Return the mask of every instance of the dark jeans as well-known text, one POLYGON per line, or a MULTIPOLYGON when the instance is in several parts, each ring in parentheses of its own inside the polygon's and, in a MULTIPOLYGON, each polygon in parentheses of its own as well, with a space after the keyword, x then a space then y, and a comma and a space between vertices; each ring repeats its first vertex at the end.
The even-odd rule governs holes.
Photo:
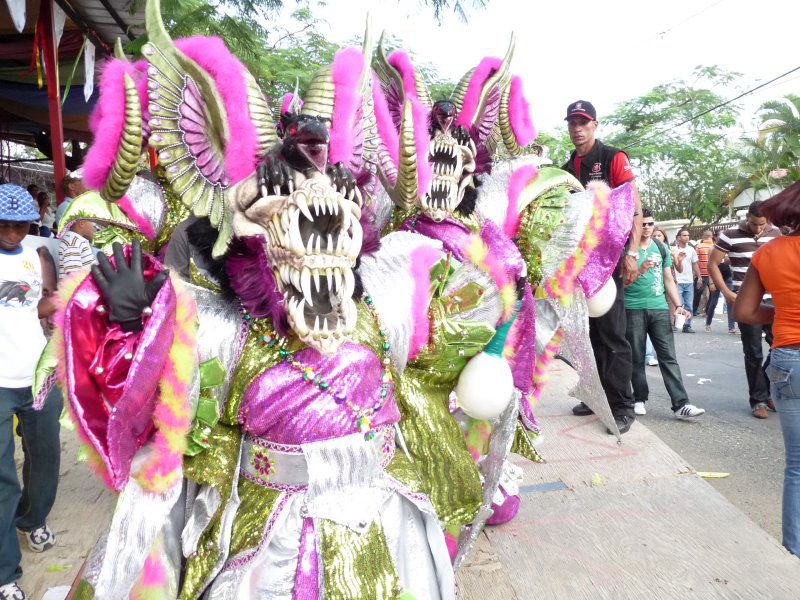
POLYGON ((649 334, 655 351, 666 388, 671 400, 673 412, 688 403, 688 397, 681 378, 680 369, 676 359, 676 354, 670 314, 668 309, 627 309, 627 338, 630 344, 633 356, 632 381, 634 400, 638 402, 647 402, 649 394, 644 357, 646 339, 649 334))
MULTIPOLYGON (((590 329, 590 339, 596 362, 600 379, 613 416, 634 417, 632 397, 630 387, 632 363, 631 348, 626 338, 626 323, 622 279, 621 274, 615 274, 614 281, 617 287, 617 296, 610 310, 603 316, 589 319, 590 329)), ((640 361, 644 356, 644 345, 640 351, 640 361)))
POLYGON ((48 396, 41 411, 33 411, 31 388, 0 388, 0 586, 16 580, 21 576, 19 541, 15 529, 29 531, 44 524, 55 500, 59 476, 60 457, 59 422, 63 402, 60 391, 55 387, 48 396), (21 435, 24 458, 22 473, 24 487, 20 490, 14 458, 14 443, 11 417, 16 414, 19 422, 18 431, 21 435))
POLYGON ((693 304, 693 315, 697 315, 699 306, 704 292, 709 286, 710 279, 709 276, 702 276, 698 279, 695 279, 695 286, 693 304), (700 288, 697 287, 698 283, 701 283, 700 288))
MULTIPOLYGON (((719 289, 714 290, 716 291, 710 292, 708 301, 706 307, 706 326, 710 326, 712 322, 721 293, 719 289)), ((727 307, 728 330, 734 329, 735 325, 735 322, 733 318, 733 304, 726 301, 727 307)), ((732 289, 732 280, 728 278, 725 282, 728 287, 732 289)))
POLYGON ((765 371, 769 364, 769 354, 766 361, 763 360, 762 341, 762 331, 766 333, 766 343, 771 346, 773 338, 771 325, 757 325, 742 323, 738 323, 740 331, 744 355, 744 360, 749 392, 749 400, 751 408, 760 403, 766 403, 770 398, 769 382, 765 371))

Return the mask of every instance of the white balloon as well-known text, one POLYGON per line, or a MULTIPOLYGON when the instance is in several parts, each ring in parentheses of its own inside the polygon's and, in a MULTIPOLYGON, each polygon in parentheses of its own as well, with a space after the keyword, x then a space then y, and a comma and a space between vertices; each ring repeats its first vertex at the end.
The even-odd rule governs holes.
POLYGON ((471 417, 478 419, 490 419, 499 416, 510 402, 514 388, 512 372, 508 363, 503 357, 481 352, 470 360, 461 372, 455 389, 459 406, 471 417))
POLYGON ((595 295, 587 299, 588 313, 590 317, 599 317, 607 313, 611 308, 616 298, 617 293, 616 284, 611 277, 597 292, 595 295))

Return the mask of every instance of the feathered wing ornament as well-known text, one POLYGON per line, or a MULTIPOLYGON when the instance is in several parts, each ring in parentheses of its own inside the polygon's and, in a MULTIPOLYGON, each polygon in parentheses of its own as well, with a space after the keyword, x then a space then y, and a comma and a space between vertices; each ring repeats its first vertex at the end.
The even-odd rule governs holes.
POLYGON ((183 204, 199 217, 208 216, 212 224, 219 232, 213 251, 215 258, 224 254, 232 236, 232 210, 225 192, 230 186, 253 172, 258 158, 265 156, 278 139, 269 107, 255 79, 229 52, 221 41, 214 38, 191 38, 173 43, 161 20, 159 0, 147 0, 146 23, 149 41, 141 50, 147 61, 150 143, 157 151, 160 164, 164 167, 168 183, 183 204))

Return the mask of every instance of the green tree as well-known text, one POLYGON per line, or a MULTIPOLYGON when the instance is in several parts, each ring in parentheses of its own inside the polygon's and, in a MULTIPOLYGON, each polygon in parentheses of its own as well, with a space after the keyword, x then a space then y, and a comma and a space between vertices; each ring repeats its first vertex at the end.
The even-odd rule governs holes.
POLYGON ((732 88, 740 75, 714 66, 699 66, 694 71, 692 81, 679 80, 659 85, 640 97, 622 102, 603 121, 613 127, 607 142, 627 151, 637 172, 643 203, 652 207, 658 219, 687 218, 691 221, 711 221, 719 219, 727 210, 723 203, 726 183, 735 177, 736 145, 730 142, 732 129, 736 124, 739 106, 732 103, 698 116, 725 101, 715 90, 732 88))

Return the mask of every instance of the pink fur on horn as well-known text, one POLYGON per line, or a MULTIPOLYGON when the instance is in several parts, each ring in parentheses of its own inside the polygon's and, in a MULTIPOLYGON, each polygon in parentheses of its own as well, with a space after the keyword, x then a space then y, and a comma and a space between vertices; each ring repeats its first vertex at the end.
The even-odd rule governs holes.
POLYGON ((258 145, 256 129, 250 117, 244 76, 245 68, 230 52, 219 37, 195 36, 174 41, 176 46, 210 75, 222 99, 227 116, 230 134, 236 137, 227 144, 224 153, 225 171, 232 185, 250 175, 255 170, 258 145))
POLYGON ((411 274, 414 281, 414 287, 412 307, 413 328, 409 348, 409 360, 413 359, 427 343, 430 335, 430 324, 428 314, 430 287, 430 270, 439 258, 439 252, 430 246, 421 246, 411 252, 411 274))
POLYGON ((509 103, 508 108, 511 127, 513 133, 516 141, 519 146, 525 146, 531 142, 536 138, 537 132, 530 115, 530 107, 528 102, 524 95, 521 77, 515 76, 511 78, 509 103))
POLYGON ((417 161, 418 181, 418 195, 421 199, 428 193, 432 178, 432 168, 428 158, 430 139, 428 128, 429 116, 430 111, 416 98, 411 98, 415 141, 417 161))
POLYGON ((131 202, 127 195, 125 195, 117 201, 118 205, 128 218, 136 224, 139 231, 151 241, 155 239, 156 235, 151 222, 145 217, 139 214, 131 202))
POLYGON ((457 125, 463 125, 469 128, 477 110, 480 96, 483 85, 493 72, 497 70, 502 63, 501 59, 494 57, 485 57, 478 65, 470 78, 463 102, 455 123, 457 125))
POLYGON ((91 189, 101 190, 113 166, 121 139, 125 120, 125 98, 124 77, 127 73, 135 81, 141 79, 136 69, 128 62, 117 59, 108 59, 103 67, 99 82, 99 96, 96 107, 91 116, 89 122, 94 138, 82 166, 83 179, 86 186, 91 189))
POLYGON ((372 79, 372 89, 374 109, 379 136, 383 142, 396 168, 399 163, 399 138, 397 130, 396 130, 389 110, 387 101, 376 75, 373 72, 372 79))
MULTIPOLYGON (((287 113, 291 104, 295 97, 294 93, 286 93, 283 98, 281 109, 281 114, 287 113)), ((297 101, 297 107, 302 109, 303 101, 298 96, 297 101)))
POLYGON ((335 88, 334 95, 334 108, 330 130, 329 153, 329 162, 333 164, 341 162, 349 166, 357 141, 355 137, 356 129, 356 121, 359 115, 361 97, 358 91, 358 82, 364 66, 363 53, 357 48, 346 48, 336 53, 332 67, 332 77, 335 88))
POLYGON ((401 75, 403 81, 404 93, 406 98, 418 99, 415 82, 415 70, 406 52, 398 50, 391 53, 386 61, 397 70, 401 75))
POLYGON ((518 200, 520 195, 529 182, 533 180, 538 174, 536 167, 532 165, 526 165, 515 170, 512 174, 509 182, 507 211, 504 222, 503 229, 505 234, 509 237, 515 237, 520 219, 518 211, 518 200))

